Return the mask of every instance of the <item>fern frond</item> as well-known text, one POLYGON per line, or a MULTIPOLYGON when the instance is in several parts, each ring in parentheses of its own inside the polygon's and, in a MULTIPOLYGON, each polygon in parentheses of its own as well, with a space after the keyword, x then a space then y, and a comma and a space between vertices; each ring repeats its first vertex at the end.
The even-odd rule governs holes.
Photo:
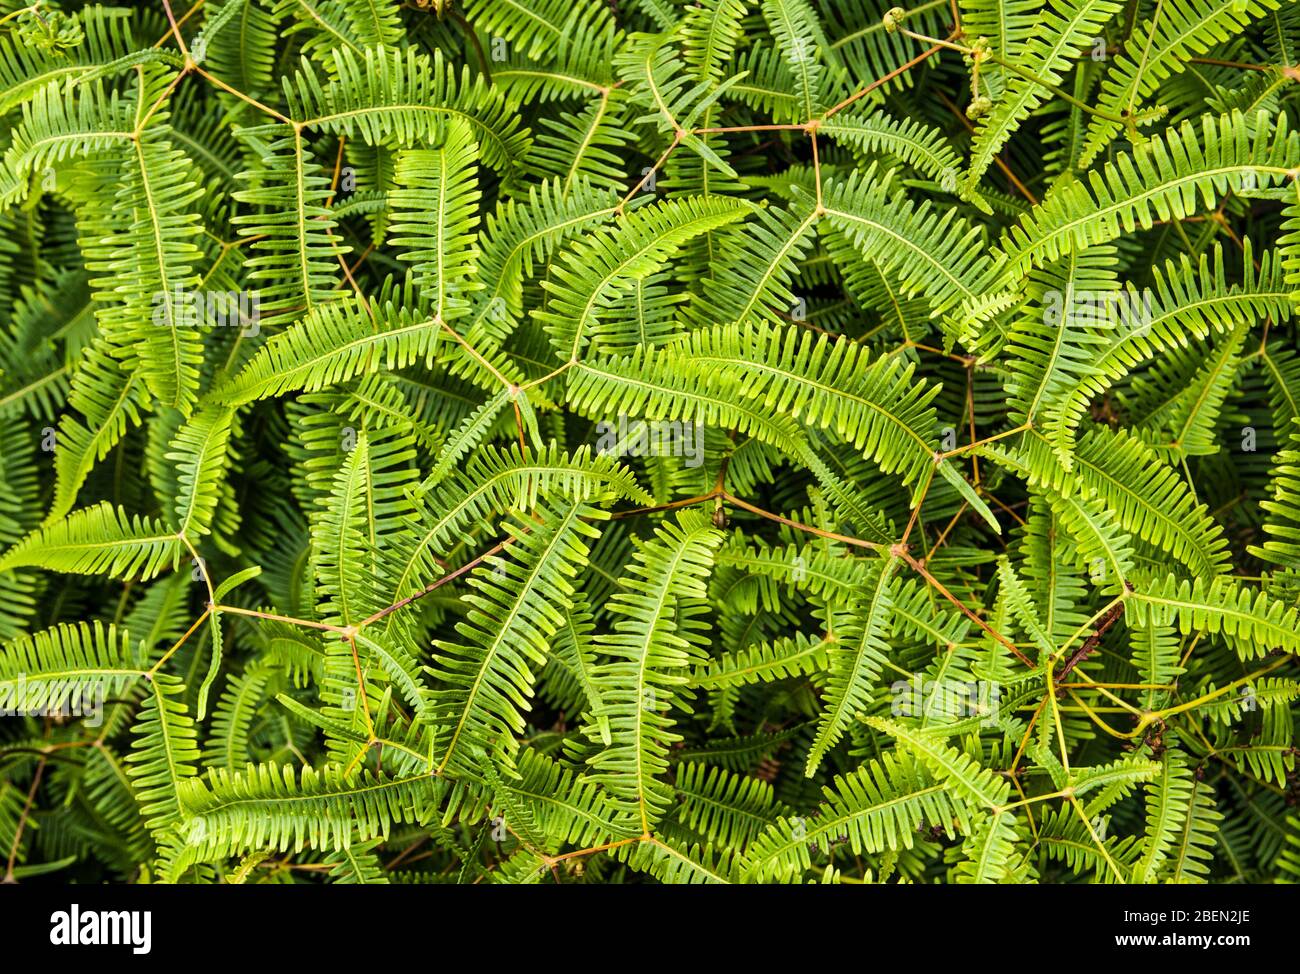
POLYGON ((456 627, 463 642, 436 641, 434 673, 447 687, 435 692, 431 716, 438 726, 435 747, 439 771, 451 767, 472 769, 484 751, 508 760, 515 744, 512 734, 523 730, 524 723, 520 710, 533 689, 534 671, 545 663, 545 643, 564 622, 557 607, 573 589, 569 579, 585 562, 589 550, 582 539, 597 537, 599 532, 583 521, 598 511, 577 501, 548 511, 538 507, 538 524, 522 518, 507 527, 514 542, 503 556, 494 556, 469 577, 475 593, 465 599, 472 607, 466 620, 456 627))
POLYGON ((612 631, 597 639, 595 648, 603 656, 597 680, 604 704, 601 713, 608 721, 613 744, 592 758, 593 776, 646 832, 671 800, 671 792, 659 777, 668 769, 668 747, 681 738, 670 729, 674 722, 668 713, 680 701, 676 688, 689 681, 685 671, 696 661, 707 624, 702 601, 706 593, 702 582, 722 537, 701 515, 687 511, 660 527, 656 539, 636 553, 621 590, 615 593, 608 609, 616 617, 612 631))
POLYGON ((31 566, 72 574, 101 574, 116 578, 152 578, 179 561, 183 550, 179 537, 156 520, 130 515, 106 502, 73 512, 26 537, 0 556, 0 571, 31 566))
POLYGON ((1088 166, 1096 156, 1122 129, 1122 124, 1106 116, 1134 116, 1144 103, 1170 76, 1187 68, 1189 60, 1236 35, 1251 22, 1280 5, 1280 0, 1243 0, 1239 2, 1216 2, 1212 0, 1183 0, 1163 7, 1151 18, 1141 22, 1130 32, 1123 50, 1111 63, 1102 79, 1096 106, 1098 113, 1090 118, 1086 142, 1079 162, 1080 168, 1088 166))
POLYGON ((1090 172, 1088 182, 1067 181, 1060 184, 1003 236, 1000 245, 1003 281, 1064 254, 1067 249, 1106 243, 1125 232, 1148 228, 1158 219, 1193 216, 1200 205, 1212 210, 1218 197, 1228 191, 1239 192, 1246 185, 1265 187, 1286 178, 1300 152, 1300 133, 1287 131, 1285 120, 1257 119, 1252 131, 1244 115, 1234 114, 1216 118, 1205 116, 1200 132, 1190 121, 1109 164, 1102 170, 1090 172))

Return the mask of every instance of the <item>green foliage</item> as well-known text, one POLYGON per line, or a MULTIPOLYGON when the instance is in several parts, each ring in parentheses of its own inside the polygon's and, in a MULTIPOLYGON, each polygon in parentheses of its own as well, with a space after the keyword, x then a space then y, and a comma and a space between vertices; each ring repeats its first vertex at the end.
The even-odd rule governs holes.
POLYGON ((578 882, 1170 883, 1300 881, 1296 728, 1300 643, 1300 126, 1300 21, 1282 0, 963 0, 898 9, 886 0, 487 0, 70 4, 0 0, 0 848, 6 880, 217 883, 578 882))

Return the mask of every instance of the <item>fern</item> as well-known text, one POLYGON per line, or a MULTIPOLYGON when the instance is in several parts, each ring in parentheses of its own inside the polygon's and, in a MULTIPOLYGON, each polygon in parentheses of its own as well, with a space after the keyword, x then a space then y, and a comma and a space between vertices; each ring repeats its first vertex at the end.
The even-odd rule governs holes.
POLYGON ((273 884, 964 883, 1267 883, 1300 879, 1295 793, 1300 640, 1300 133, 1296 129, 1300 19, 1282 0, 963 0, 914 4, 802 0, 211 0, 188 8, 42 2, 0 10, 0 845, 5 881, 273 884))

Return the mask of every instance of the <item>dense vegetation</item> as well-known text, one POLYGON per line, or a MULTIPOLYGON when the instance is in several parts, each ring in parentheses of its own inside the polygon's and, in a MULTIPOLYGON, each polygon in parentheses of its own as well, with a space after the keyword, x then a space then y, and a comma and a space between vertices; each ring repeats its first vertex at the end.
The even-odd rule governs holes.
POLYGON ((153 0, 136 5, 0 0, 0 707, 0 849, 5 878, 127 882, 1269 882, 1300 877, 1294 706, 1300 685, 1300 385, 1294 313, 1300 282, 1300 4, 1282 0, 933 0, 904 10, 873 0, 153 0))

